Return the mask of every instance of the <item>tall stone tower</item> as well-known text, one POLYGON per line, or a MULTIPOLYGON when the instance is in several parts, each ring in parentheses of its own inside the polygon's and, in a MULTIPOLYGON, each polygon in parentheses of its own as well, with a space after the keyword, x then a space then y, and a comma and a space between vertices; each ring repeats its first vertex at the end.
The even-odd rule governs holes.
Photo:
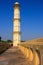
POLYGON ((13 29, 13 46, 17 46, 20 42, 20 4, 17 2, 15 2, 14 7, 14 16, 13 29))

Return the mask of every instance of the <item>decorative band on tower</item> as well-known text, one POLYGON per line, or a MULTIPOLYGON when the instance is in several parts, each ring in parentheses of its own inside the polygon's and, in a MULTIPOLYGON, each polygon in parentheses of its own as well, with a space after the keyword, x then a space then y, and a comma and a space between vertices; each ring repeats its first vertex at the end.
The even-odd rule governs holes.
POLYGON ((16 18, 13 20, 19 20, 20 23, 20 18, 16 18))

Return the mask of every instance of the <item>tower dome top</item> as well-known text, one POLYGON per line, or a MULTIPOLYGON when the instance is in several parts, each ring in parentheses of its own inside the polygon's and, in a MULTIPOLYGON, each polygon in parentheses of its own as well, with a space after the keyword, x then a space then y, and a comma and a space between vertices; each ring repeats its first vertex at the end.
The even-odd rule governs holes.
POLYGON ((15 4, 19 4, 19 2, 15 2, 15 4))

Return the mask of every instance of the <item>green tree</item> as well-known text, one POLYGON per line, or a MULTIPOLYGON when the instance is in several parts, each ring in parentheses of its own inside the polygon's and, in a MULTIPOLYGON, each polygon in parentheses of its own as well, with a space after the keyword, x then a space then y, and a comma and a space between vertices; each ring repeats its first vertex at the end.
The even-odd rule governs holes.
POLYGON ((2 38, 1 37, 0 35, 0 42, 2 38))
POLYGON ((7 40, 8 43, 13 42, 11 40, 7 40))

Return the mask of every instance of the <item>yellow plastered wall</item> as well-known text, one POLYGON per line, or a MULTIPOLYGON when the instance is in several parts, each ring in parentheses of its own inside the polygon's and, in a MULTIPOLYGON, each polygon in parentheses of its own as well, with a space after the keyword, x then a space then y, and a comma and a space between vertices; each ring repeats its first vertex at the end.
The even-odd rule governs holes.
POLYGON ((34 65, 39 65, 39 61, 40 63, 39 58, 39 57, 37 53, 38 52, 34 52, 34 65))
POLYGON ((21 50, 25 57, 26 59, 27 57, 29 61, 33 61, 33 53, 31 49, 28 49, 24 47, 19 45, 20 50, 21 50))

